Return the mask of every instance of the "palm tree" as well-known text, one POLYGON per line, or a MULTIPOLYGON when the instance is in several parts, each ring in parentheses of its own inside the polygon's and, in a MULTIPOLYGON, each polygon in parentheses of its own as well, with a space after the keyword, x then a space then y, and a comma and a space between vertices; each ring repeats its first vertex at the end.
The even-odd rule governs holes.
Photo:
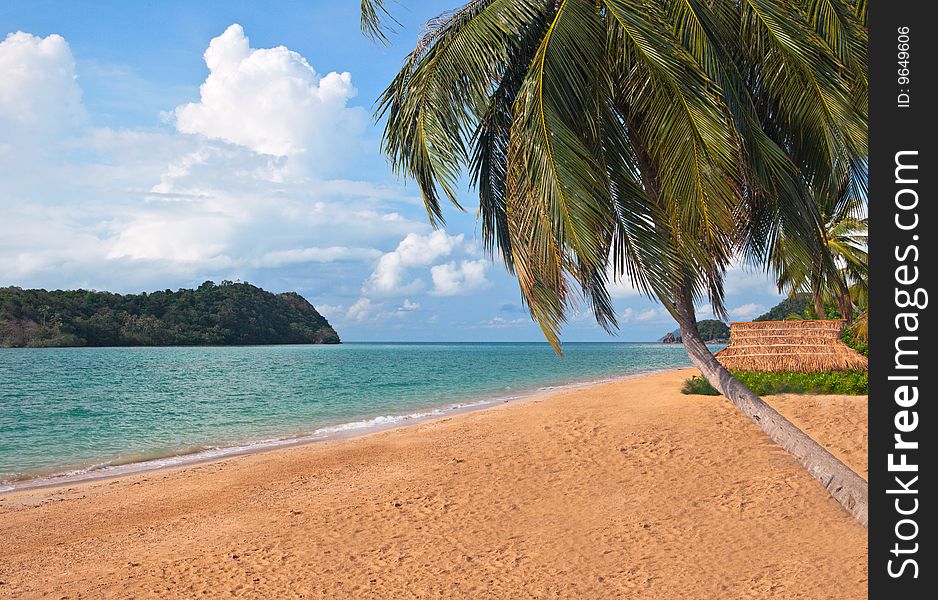
MULTIPOLYGON (((379 102, 379 115, 387 118, 382 147, 396 172, 418 183, 432 224, 443 225, 442 202, 456 203, 457 178, 468 169, 478 193, 482 242, 518 279, 523 298, 548 340, 559 350, 559 332, 570 309, 583 300, 603 327, 613 331, 617 325, 607 285, 623 277, 663 304, 679 324, 687 353, 709 382, 803 464, 857 519, 866 524, 867 488, 865 481, 735 379, 710 353, 697 330, 694 304, 707 298, 718 314, 724 314, 723 276, 730 261, 740 254, 753 263, 771 267, 777 244, 783 243, 788 262, 807 270, 820 253, 826 270, 837 266, 820 250, 824 233, 814 191, 835 188, 865 156, 866 40, 864 3, 833 0, 474 0, 429 22, 379 102)), ((362 30, 385 41, 387 13, 383 0, 362 0, 362 30)))
POLYGON ((863 164, 845 178, 836 194, 829 194, 822 190, 815 193, 822 224, 821 252, 806 271, 798 261, 789 261, 784 249, 785 243, 777 243, 772 258, 778 272, 779 290, 788 290, 790 294, 807 293, 812 297, 816 318, 825 318, 825 304, 834 304, 846 320, 852 321, 855 308, 860 308, 855 299, 861 302, 866 295, 868 284, 868 221, 865 215, 867 192, 866 164, 863 164), (832 270, 826 269, 824 265, 834 263, 837 268, 832 270))

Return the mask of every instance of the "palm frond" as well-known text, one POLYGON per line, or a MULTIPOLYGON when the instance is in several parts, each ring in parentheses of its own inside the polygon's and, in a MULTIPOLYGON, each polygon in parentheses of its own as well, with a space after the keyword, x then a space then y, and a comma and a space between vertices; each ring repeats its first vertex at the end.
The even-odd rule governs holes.
POLYGON ((363 33, 371 40, 385 45, 389 44, 389 34, 393 33, 393 29, 388 23, 388 21, 397 22, 387 8, 385 0, 361 0, 360 9, 360 26, 363 33))

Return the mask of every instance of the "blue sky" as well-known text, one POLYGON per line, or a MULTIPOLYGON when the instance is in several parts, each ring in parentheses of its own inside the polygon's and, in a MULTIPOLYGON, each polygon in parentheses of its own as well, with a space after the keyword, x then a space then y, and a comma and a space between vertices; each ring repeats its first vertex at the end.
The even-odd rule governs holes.
MULTIPOLYGON (((421 24, 455 4, 407 0, 394 10, 402 23, 391 47, 375 46, 358 32, 358 2, 303 2, 4 2, 0 9, 0 183, 0 285, 72 289, 78 287, 125 292, 195 286, 205 280, 241 279, 274 291, 297 290, 319 307, 346 340, 541 340, 540 333, 522 308, 516 282, 480 251, 472 192, 464 185, 462 200, 468 211, 448 210, 446 231, 432 232, 415 187, 396 180, 378 151, 381 125, 372 123, 373 103, 415 42, 421 24)), ((616 340, 655 340, 675 325, 662 309, 623 283, 613 291, 622 327, 616 340)), ((731 319, 748 320, 780 299, 765 275, 733 267, 726 279, 731 319)), ((610 340, 586 314, 572 315, 563 338, 571 341, 610 340)))

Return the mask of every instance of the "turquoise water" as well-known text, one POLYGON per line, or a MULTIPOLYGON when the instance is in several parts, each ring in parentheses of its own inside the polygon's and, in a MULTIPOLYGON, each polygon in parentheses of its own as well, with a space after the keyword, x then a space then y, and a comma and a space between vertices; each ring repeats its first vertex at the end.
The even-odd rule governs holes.
POLYGON ((18 481, 67 472, 79 474, 110 466, 227 448, 306 436, 326 437, 337 432, 376 427, 434 414, 433 409, 516 396, 539 388, 689 365, 681 345, 616 343, 566 344, 564 358, 557 357, 547 344, 347 344, 331 346, 10 349, 0 350, 0 489, 18 481))

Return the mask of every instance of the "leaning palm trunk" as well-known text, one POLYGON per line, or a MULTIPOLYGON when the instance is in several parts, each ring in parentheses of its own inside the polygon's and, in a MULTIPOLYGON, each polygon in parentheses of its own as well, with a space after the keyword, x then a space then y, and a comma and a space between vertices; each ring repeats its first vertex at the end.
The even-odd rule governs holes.
POLYGON ((868 485, 865 480, 778 412, 734 377, 711 353, 702 339, 698 331, 692 302, 685 299, 677 301, 675 308, 685 348, 692 362, 709 382, 754 422, 776 443, 791 454, 841 505, 863 525, 867 527, 868 497, 868 485))

